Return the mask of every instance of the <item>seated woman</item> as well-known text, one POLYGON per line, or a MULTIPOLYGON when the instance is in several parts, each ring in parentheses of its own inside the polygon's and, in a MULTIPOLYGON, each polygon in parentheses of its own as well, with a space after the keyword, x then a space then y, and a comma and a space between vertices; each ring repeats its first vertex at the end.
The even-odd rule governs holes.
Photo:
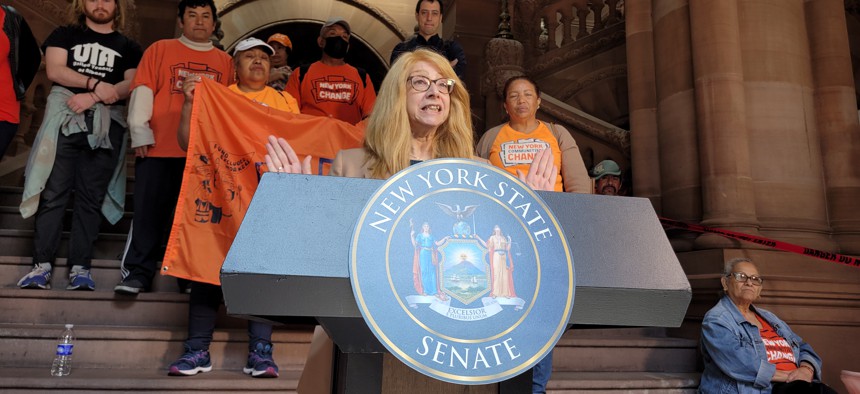
POLYGON ((701 347, 705 366, 699 389, 699 393, 779 393, 834 392, 820 382, 821 370, 821 360, 811 347, 789 328, 787 324, 770 312, 752 305, 760 296, 763 280, 753 262, 746 258, 736 258, 727 262, 728 271, 721 281, 725 296, 705 315, 702 326, 701 347))

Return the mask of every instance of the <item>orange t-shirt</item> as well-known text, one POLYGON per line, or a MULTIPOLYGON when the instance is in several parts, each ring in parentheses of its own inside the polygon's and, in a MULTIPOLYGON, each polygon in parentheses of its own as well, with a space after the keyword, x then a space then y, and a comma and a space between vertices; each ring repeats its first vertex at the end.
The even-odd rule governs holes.
POLYGON ((179 147, 176 135, 178 129, 184 97, 181 84, 188 75, 200 75, 218 82, 226 86, 232 82, 234 71, 231 57, 217 48, 207 51, 200 51, 189 48, 177 39, 155 41, 144 53, 131 86, 131 90, 142 85, 151 89, 154 93, 153 112, 149 125, 154 134, 155 146, 148 151, 147 156, 156 157, 185 157, 187 153, 179 147))
POLYGON ((760 334, 766 350, 768 362, 775 365, 777 370, 790 371, 797 369, 797 363, 790 345, 784 338, 778 335, 771 325, 757 314, 756 315, 757 320, 761 323, 760 334))
POLYGON ((332 117, 352 124, 356 124, 369 115, 377 97, 369 75, 365 75, 365 81, 362 82, 357 69, 347 64, 336 66, 330 66, 318 61, 310 65, 293 70, 284 91, 287 92, 298 100, 300 108, 302 114, 332 117), (300 73, 306 70, 306 74, 299 85, 300 73))
POLYGON ((297 102, 292 96, 285 92, 279 92, 273 88, 266 86, 262 91, 256 92, 244 92, 238 88, 237 83, 229 86, 230 90, 243 96, 254 102, 261 104, 261 105, 277 109, 282 111, 294 113, 300 113, 297 102))
POLYGON ((502 127, 492 145, 488 159, 496 167, 503 168, 517 177, 517 170, 527 173, 536 153, 548 147, 552 149, 554 157, 554 163, 559 170, 554 190, 558 192, 564 191, 561 170, 561 152, 558 141, 544 122, 539 122, 539 126, 529 133, 518 132, 506 124, 502 127))

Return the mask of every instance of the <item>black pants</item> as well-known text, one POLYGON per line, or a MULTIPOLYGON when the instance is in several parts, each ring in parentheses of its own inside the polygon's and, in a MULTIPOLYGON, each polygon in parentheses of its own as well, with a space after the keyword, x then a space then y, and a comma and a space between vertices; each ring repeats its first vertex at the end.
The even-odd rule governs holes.
POLYGON ((784 383, 777 383, 773 384, 772 394, 837 394, 837 392, 825 384, 820 382, 811 382, 799 381, 795 381, 784 383))
POLYGON ((122 262, 123 279, 139 279, 146 288, 150 287, 154 276, 158 269, 158 262, 163 259, 164 251, 162 246, 170 229, 181 185, 186 158, 170 158, 148 157, 136 159, 135 167, 134 218, 122 262))
POLYGON ((17 132, 18 128, 18 124, 12 123, 5 121, 0 121, 0 159, 3 158, 10 144, 17 132))
MULTIPOLYGON (((197 282, 192 282, 192 290, 190 298, 188 332, 188 338, 185 344, 190 350, 208 350, 213 337, 218 310, 223 300, 223 294, 220 286, 197 282)), ((270 344, 273 329, 271 324, 248 320, 249 350, 253 350, 257 343, 270 344)))
MULTIPOLYGON (((35 220, 34 248, 33 263, 54 262, 60 241, 65 210, 73 188, 75 193, 68 259, 68 266, 80 265, 88 269, 91 265, 93 245, 97 238, 101 221, 101 209, 111 177, 119 159, 120 148, 124 142, 125 128, 112 120, 110 124, 109 138, 113 149, 91 149, 88 142, 89 133, 83 132, 66 136, 60 133, 58 137, 55 162, 45 186, 40 196, 40 201, 35 220)), ((92 130, 93 114, 88 112, 85 117, 88 129, 92 130)))

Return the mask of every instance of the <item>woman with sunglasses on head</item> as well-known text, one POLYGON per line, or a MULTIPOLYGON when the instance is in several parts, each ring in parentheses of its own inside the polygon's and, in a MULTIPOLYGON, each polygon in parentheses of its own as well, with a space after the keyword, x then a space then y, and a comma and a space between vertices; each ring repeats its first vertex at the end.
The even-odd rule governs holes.
POLYGON ((729 268, 720 281, 725 295, 705 316, 702 324, 701 349, 705 366, 699 389, 700 393, 828 393, 835 392, 820 382, 821 372, 821 360, 811 347, 789 328, 787 324, 770 312, 752 305, 760 296, 764 281, 754 263, 749 258, 735 258, 725 264, 729 268))

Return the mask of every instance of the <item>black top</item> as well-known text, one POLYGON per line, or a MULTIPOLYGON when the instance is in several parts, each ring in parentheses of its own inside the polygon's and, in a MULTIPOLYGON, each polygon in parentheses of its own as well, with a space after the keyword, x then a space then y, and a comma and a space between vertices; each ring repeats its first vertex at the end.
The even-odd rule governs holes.
POLYGON ((15 96, 18 101, 23 101, 27 90, 39 68, 41 61, 41 55, 38 44, 25 20, 13 7, 6 5, 0 5, 5 12, 2 28, 10 43, 10 49, 8 59, 13 80, 15 96))
POLYGON ((391 55, 390 62, 392 65, 402 53, 414 51, 419 48, 427 48, 433 50, 447 58, 450 61, 457 59, 457 64, 453 67, 455 72, 461 80, 464 76, 467 63, 465 53, 460 44, 453 40, 449 41, 444 40, 438 35, 431 36, 429 40, 424 39, 419 33, 412 37, 396 45, 391 55))
MULTIPOLYGON (((63 26, 54 30, 42 46, 46 52, 48 47, 56 47, 68 50, 67 63, 68 67, 84 75, 113 84, 116 84, 123 81, 125 71, 137 68, 143 52, 139 44, 118 32, 113 32, 106 34, 96 32, 88 28, 76 26, 63 26)), ((63 86, 75 93, 82 93, 88 91, 83 88, 63 86)))

